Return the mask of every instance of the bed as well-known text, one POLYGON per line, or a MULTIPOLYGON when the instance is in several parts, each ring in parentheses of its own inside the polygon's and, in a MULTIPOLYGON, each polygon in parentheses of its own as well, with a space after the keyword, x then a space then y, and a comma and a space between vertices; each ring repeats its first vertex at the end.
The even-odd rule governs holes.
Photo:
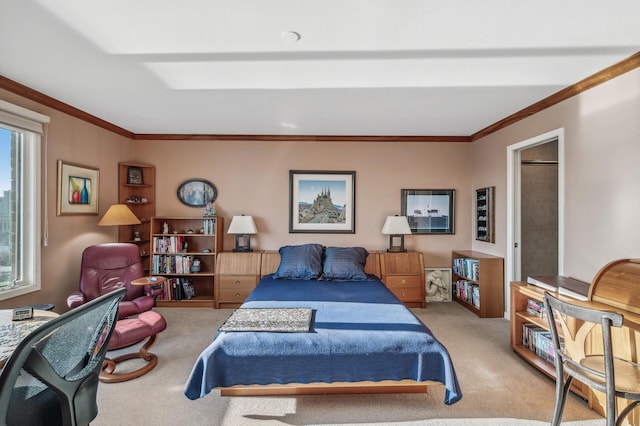
MULTIPOLYGON (((196 361, 184 390, 185 395, 190 399, 204 398, 212 389, 221 388, 223 395, 312 393, 330 393, 336 387, 341 392, 360 392, 366 388, 366 392, 426 392, 426 385, 436 382, 445 385, 445 404, 452 404, 460 400, 462 394, 449 353, 424 324, 392 294, 376 275, 368 273, 365 265, 376 265, 375 254, 361 264, 363 273, 356 279, 328 279, 321 273, 315 277, 280 276, 280 270, 286 258, 283 254, 278 269, 275 273, 265 275, 240 309, 276 308, 310 308, 312 312, 311 324, 307 332, 264 332, 260 331, 218 332, 213 341, 201 354, 196 361)), ((326 271, 326 253, 322 247, 322 261, 326 271)), ((297 253, 289 262, 295 262, 302 257, 297 253)))

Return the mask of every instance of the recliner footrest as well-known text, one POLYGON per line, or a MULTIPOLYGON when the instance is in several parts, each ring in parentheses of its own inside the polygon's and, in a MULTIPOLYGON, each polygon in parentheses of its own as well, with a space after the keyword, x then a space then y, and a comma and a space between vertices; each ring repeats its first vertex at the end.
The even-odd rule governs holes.
POLYGON ((166 322, 163 316, 154 311, 146 311, 136 317, 123 319, 117 321, 113 335, 109 344, 109 350, 117 349, 130 346, 162 331, 166 328, 166 322))
POLYGON ((139 377, 144 374, 152 370, 157 364, 157 356, 147 351, 155 342, 158 333, 162 331, 166 328, 166 321, 163 316, 156 312, 152 311, 147 311, 134 318, 129 318, 117 321, 109 346, 110 350, 118 349, 132 345, 141 341, 146 338, 150 339, 140 348, 139 352, 128 353, 112 358, 106 357, 100 375, 100 381, 109 383, 124 381, 139 377), (124 361, 138 358, 143 359, 148 362, 138 369, 128 372, 120 374, 115 372, 117 364, 124 361))

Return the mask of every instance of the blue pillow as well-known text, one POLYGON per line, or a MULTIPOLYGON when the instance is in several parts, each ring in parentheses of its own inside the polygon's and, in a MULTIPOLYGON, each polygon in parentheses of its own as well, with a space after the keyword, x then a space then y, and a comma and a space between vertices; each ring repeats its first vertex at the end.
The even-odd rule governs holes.
POLYGON ((279 252, 281 257, 279 266, 273 277, 277 279, 301 279, 306 280, 319 278, 322 273, 322 258, 324 246, 318 244, 303 244, 305 245, 287 246, 280 247, 279 252))
POLYGON ((367 250, 361 247, 327 247, 325 250, 322 279, 329 280, 358 281, 368 280, 369 279, 364 270, 368 254, 367 250))

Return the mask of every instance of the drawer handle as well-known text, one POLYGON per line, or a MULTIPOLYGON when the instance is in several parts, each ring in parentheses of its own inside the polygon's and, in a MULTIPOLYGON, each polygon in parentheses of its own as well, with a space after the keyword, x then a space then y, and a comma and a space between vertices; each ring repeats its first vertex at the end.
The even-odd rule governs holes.
POLYGON ((240 280, 236 280, 235 283, 236 285, 240 285, 240 280))
POLYGON ((405 284, 406 284, 406 279, 402 279, 402 283, 405 284))
POLYGON ((236 297, 240 297, 240 293, 236 293, 235 297, 236 295, 236 297))
POLYGON ((407 295, 403 292, 402 291, 402 296, 404 297, 407 295))

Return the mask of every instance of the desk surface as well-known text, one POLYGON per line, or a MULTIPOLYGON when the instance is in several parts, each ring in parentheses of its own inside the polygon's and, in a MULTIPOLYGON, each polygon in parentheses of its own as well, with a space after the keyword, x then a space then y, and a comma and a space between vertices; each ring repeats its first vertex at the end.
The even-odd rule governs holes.
POLYGON ((38 310, 34 310, 34 315, 32 319, 19 321, 12 321, 13 309, 2 309, 0 312, 0 369, 2 368, 15 349, 24 338, 35 329, 58 315, 54 312, 38 310))

